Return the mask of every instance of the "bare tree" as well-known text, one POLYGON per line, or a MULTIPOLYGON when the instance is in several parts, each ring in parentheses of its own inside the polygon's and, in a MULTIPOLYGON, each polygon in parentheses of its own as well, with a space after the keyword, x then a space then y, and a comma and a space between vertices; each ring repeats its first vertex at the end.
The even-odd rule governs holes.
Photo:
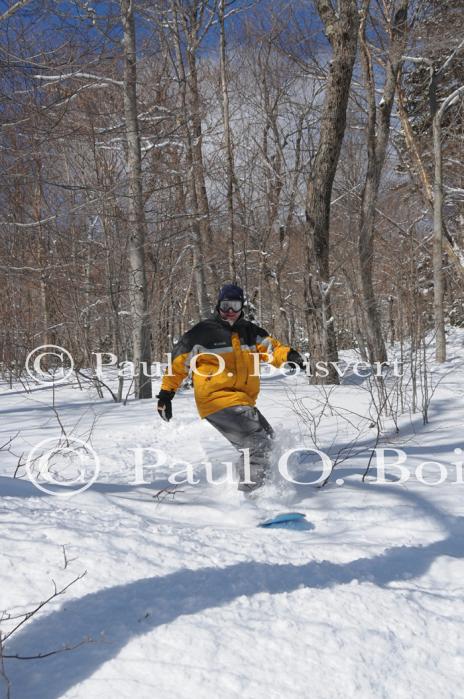
POLYGON ((234 200, 234 186, 236 182, 234 170, 234 161, 232 137, 230 122, 229 94, 227 77, 226 46, 225 7, 225 0, 219 0, 218 13, 220 28, 220 68, 222 99, 222 107, 224 127, 224 145, 226 153, 227 169, 227 199, 229 234, 230 243, 229 252, 229 275, 232 282, 237 278, 235 254, 235 223, 234 200))
POLYGON ((433 119, 434 180, 433 190, 434 214, 433 257, 434 285, 434 310, 436 345, 436 361, 442 363, 446 361, 446 346, 444 300, 443 242, 443 176, 442 135, 441 130, 442 120, 446 110, 464 94, 464 84, 451 93, 442 103, 439 108, 435 100, 431 101, 431 111, 433 119))
MULTIPOLYGON (((428 72, 427 89, 429 116, 431 123, 433 169, 431 175, 427 170, 417 139, 410 122, 406 108, 404 90, 399 91, 400 113, 405 142, 415 169, 415 174, 419 177, 422 187, 423 199, 433 208, 433 241, 432 250, 434 301, 434 321, 436 341, 436 361, 442 364, 446 359, 445 306, 445 279, 443 253, 445 249, 462 278, 464 274, 464 255, 448 230, 443 216, 444 192, 443 159, 443 139, 442 122, 448 110, 456 105, 464 91, 464 85, 456 87, 453 80, 452 85, 453 89, 440 101, 440 93, 443 93, 446 72, 455 61, 464 48, 464 42, 462 38, 450 52, 448 44, 446 50, 447 55, 443 56, 443 51, 438 51, 439 56, 404 56, 405 61, 421 66, 428 72)), ((439 31, 440 21, 433 31, 439 31)))
POLYGON ((143 369, 145 365, 147 375, 151 370, 150 327, 147 298, 147 285, 145 265, 145 219, 142 183, 142 165, 139 126, 137 108, 137 64, 134 7, 134 0, 121 0, 121 20, 123 28, 124 68, 124 108, 127 145, 128 195, 129 259, 130 270, 129 279, 129 290, 133 327, 133 359, 135 367, 135 398, 152 398, 151 378, 146 377, 143 369))
MULTIPOLYGON (((337 361, 338 357, 334 325, 330 302, 329 235, 331 194, 346 125, 346 113, 354 63, 356 55, 359 20, 356 0, 340 0, 337 12, 330 0, 316 0, 316 6, 324 27, 324 32, 332 48, 332 55, 329 66, 325 95, 324 108, 320 126, 320 136, 312 174, 308 181, 306 210, 307 232, 307 279, 305 289, 311 350, 311 360, 314 365, 318 360, 337 361)), ((338 375, 331 364, 327 381, 338 384, 338 375)))
POLYGON ((59 589, 53 580, 53 593, 47 598, 36 605, 33 609, 18 615, 14 615, 5 611, 0 614, 0 625, 11 622, 12 628, 8 631, 4 633, 0 630, 0 679, 3 680, 6 692, 5 699, 10 699, 12 686, 5 668, 4 660, 18 660, 23 661, 46 658, 60 653, 70 651, 76 649, 84 644, 92 643, 96 642, 91 638, 87 637, 72 645, 65 645, 59 648, 52 649, 36 653, 32 655, 24 655, 20 653, 9 653, 5 644, 32 618, 53 601, 57 598, 62 595, 72 586, 86 576, 87 570, 75 577, 70 583, 59 589))
POLYGON ((5 11, 0 16, 0 21, 6 21, 22 8, 30 3, 33 0, 19 0, 14 3, 5 11))
POLYGON ((360 28, 360 43, 367 90, 368 110, 367 133, 367 169, 362 194, 358 245, 361 285, 364 304, 367 343, 370 362, 387 362, 387 357, 373 284, 374 239, 376 216, 376 209, 382 172, 385 161, 390 131, 390 122, 400 67, 407 39, 407 22, 408 0, 383 2, 383 10, 387 15, 387 33, 390 41, 385 64, 385 80, 379 105, 376 99, 377 84, 371 49, 366 38, 366 27, 371 0, 363 0, 360 28))

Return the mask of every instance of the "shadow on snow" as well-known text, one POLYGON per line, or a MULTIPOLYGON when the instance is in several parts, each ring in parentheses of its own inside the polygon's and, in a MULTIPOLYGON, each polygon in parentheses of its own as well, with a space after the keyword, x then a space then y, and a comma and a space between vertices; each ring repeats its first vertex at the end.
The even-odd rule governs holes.
POLYGON ((168 575, 143 579, 105 589, 65 603, 60 609, 35 619, 8 645, 6 652, 30 655, 77 643, 88 636, 97 642, 84 645, 71 652, 60 653, 45 659, 28 661, 8 660, 6 670, 12 682, 14 695, 23 699, 58 699, 69 689, 92 675, 101 665, 115 657, 130 640, 186 615, 192 615, 229 604, 239 597, 266 593, 271 595, 292 592, 303 588, 322 589, 348 584, 355 580, 384 587, 393 582, 414 579, 424 574, 438 556, 464 558, 464 516, 447 519, 448 536, 442 540, 425 545, 391 547, 381 554, 370 558, 362 558, 346 563, 334 563, 327 561, 312 561, 303 565, 280 565, 249 561, 235 564, 222 568, 183 569, 168 575))

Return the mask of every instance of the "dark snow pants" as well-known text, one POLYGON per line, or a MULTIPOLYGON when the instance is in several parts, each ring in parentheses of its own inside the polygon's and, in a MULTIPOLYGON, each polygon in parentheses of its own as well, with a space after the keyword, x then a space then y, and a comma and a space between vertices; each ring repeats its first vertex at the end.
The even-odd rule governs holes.
POLYGON ((249 462, 246 452, 241 454, 237 469, 237 475, 239 480, 238 489, 244 491, 250 491, 262 486, 269 467, 273 433, 272 428, 264 417, 256 407, 243 405, 225 408, 204 418, 213 426, 238 450, 249 449, 249 462))

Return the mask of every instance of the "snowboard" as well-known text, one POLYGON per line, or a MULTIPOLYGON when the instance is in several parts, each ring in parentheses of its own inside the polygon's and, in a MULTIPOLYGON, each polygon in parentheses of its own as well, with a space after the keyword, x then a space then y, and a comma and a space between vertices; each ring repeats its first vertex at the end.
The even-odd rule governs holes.
POLYGON ((302 523, 306 519, 306 515, 298 512, 288 512, 286 513, 280 513, 271 518, 261 522, 258 526, 262 528, 279 528, 299 528, 297 523, 302 523))

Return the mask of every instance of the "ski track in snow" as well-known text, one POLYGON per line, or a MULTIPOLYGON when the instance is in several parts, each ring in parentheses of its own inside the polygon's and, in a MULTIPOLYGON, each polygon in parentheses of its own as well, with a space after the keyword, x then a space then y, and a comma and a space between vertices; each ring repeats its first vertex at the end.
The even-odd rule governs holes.
MULTIPOLYGON (((6 452, 0 453, 0 520, 2 536, 0 608, 17 615, 51 595, 54 579, 59 589, 85 570, 88 574, 37 614, 10 640, 6 652, 32 656, 91 638, 92 642, 41 660, 6 660, 5 667, 12 686, 10 699, 133 699, 209 697, 258 699, 300 696, 321 699, 340 697, 404 699, 461 697, 463 676, 464 484, 456 485, 454 466, 441 486, 428 487, 412 479, 403 485, 359 482, 370 452, 366 451, 339 466, 334 476, 346 479, 341 488, 332 481, 323 489, 292 485, 275 477, 257 506, 242 507, 232 488, 208 485, 202 474, 201 462, 231 460, 235 453, 207 422, 197 419, 191 391, 175 397, 173 422, 162 424, 154 410, 154 401, 116 405, 66 385, 57 389, 56 402, 66 428, 83 437, 97 415, 91 442, 102 460, 99 480, 85 492, 67 499, 42 494, 26 479, 11 478, 18 459, 6 452), (195 464, 200 484, 180 486, 176 494, 159 502, 152 496, 165 485, 176 461, 186 459, 195 464), (135 447, 161 448, 168 456, 167 464, 145 472, 146 485, 133 485, 135 447), (255 525, 268 514, 293 509, 304 512, 310 525, 305 530, 259 529, 255 525), (64 570, 63 545, 70 563, 64 570)), ((420 415, 402 419, 400 438, 393 446, 404 446, 411 469, 426 459, 448 464, 458 459, 453 449, 463 447, 464 333, 454 330, 447 364, 431 405, 429 425, 422 427, 420 415)), ((25 452, 39 440, 59 433, 48 389, 36 389, 31 393, 0 387, 0 445, 20 430, 12 448, 16 455, 25 452)), ((316 395, 300 376, 265 380, 258 405, 277 430, 279 450, 310 444, 292 410, 293 397, 316 395)), ((360 412, 368 408, 369 396, 354 384, 338 387, 331 398, 360 412)), ((320 426, 321 449, 345 438, 345 425, 327 416, 320 426)), ((360 436, 368 448, 373 443, 371 431, 360 436)), ((299 465, 299 477, 308 468, 299 465)), ((5 688, 0 677, 0 698, 5 688)))

